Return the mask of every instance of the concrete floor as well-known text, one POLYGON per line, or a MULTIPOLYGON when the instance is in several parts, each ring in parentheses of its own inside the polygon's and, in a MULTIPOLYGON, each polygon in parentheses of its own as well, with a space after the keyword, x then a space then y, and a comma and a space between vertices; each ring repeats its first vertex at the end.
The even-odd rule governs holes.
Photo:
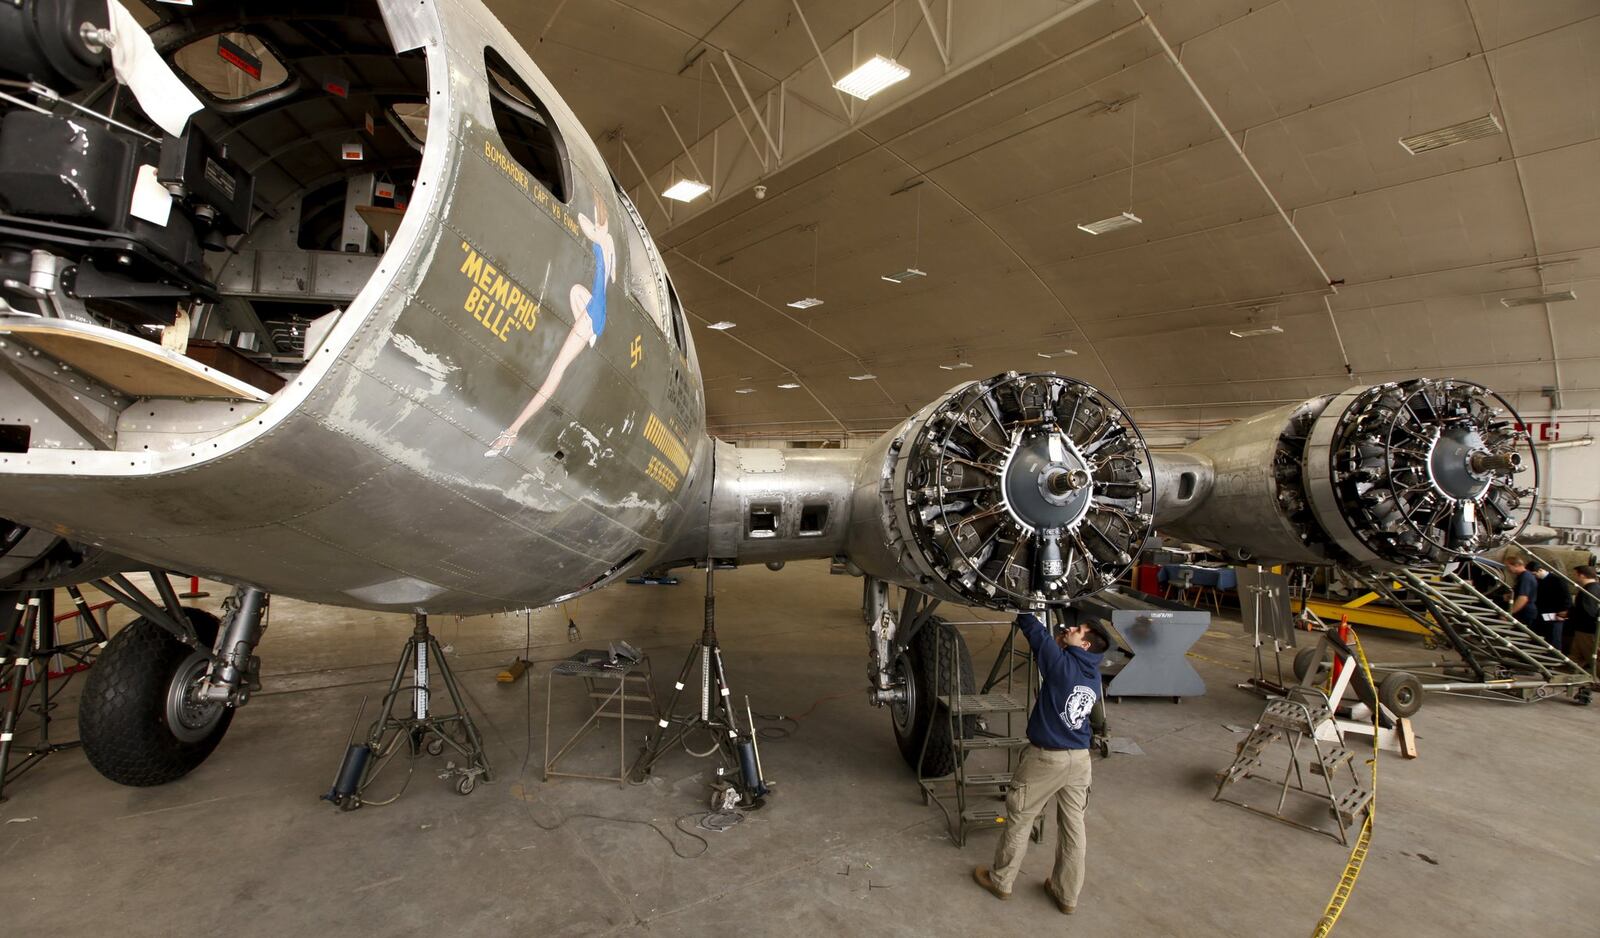
MULTIPOLYGON (((585 813, 650 821, 689 855, 701 845, 673 830, 673 819, 705 810, 707 763, 677 752, 640 788, 577 780, 540 781, 546 669, 572 651, 560 611, 433 622, 478 709, 498 779, 461 798, 434 776, 444 760, 426 760, 397 804, 342 814, 316 798, 327 788, 361 697, 380 695, 410 626, 409 619, 275 600, 263 650, 266 690, 238 714, 219 751, 194 774, 160 789, 123 789, 96 776, 78 752, 54 756, 15 786, 0 816, 0 916, 16 934, 229 934, 538 935, 1000 935, 1047 928, 1115 936, 1308 934, 1329 898, 1348 852, 1333 841, 1210 800, 1216 772, 1228 764, 1239 737, 1223 724, 1253 724, 1263 704, 1235 688, 1251 652, 1236 624, 1219 623, 1195 649, 1210 695, 1181 703, 1131 700, 1111 707, 1112 735, 1133 738, 1146 754, 1097 760, 1089 823, 1090 872, 1077 916, 1061 918, 1037 884, 1048 869, 1053 834, 1030 851, 1014 899, 1002 905, 970 882, 971 866, 989 861, 995 838, 985 831, 955 849, 935 808, 921 806, 884 714, 864 704, 865 645, 858 615, 860 580, 828 576, 825 564, 793 564, 781 574, 755 568, 718 576, 720 624, 732 686, 761 712, 796 715, 795 734, 762 748, 767 774, 780 784, 769 805, 726 833, 708 833, 704 856, 681 860, 650 827, 577 816, 585 813), (526 636, 538 665, 520 684, 498 686, 494 673, 523 649, 526 636)), ((1337 934, 1594 936, 1599 933, 1600 801, 1595 740, 1600 711, 1552 701, 1530 707, 1437 696, 1417 716, 1422 758, 1382 760, 1374 847, 1337 934)), ((585 647, 624 637, 649 651, 664 690, 698 632, 702 598, 698 573, 676 588, 618 586, 576 604, 585 647)), ((981 670, 1006 632, 1002 625, 966 629, 981 670)), ((556 730, 577 726, 578 688, 557 683, 556 730)), ((589 756, 598 767, 617 750, 598 746, 589 756)), ((213 583, 210 607, 226 592, 213 583)))

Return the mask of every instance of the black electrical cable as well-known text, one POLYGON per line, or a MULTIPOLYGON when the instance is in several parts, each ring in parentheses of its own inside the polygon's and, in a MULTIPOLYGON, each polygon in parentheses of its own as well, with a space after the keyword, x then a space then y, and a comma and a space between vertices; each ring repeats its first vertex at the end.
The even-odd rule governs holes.
MULTIPOLYGON (((542 824, 529 807, 528 812, 529 819, 544 832, 555 832, 574 819, 589 819, 612 823, 644 826, 652 830, 666 842, 673 853, 681 859, 692 860, 703 856, 709 849, 709 840, 681 826, 684 820, 699 817, 702 821, 710 817, 712 813, 692 812, 675 818, 673 825, 679 832, 699 842, 702 848, 694 854, 684 853, 667 833, 652 821, 587 813, 577 813, 563 816, 559 822, 553 825, 542 824)), ((705 827, 705 830, 720 831, 727 827, 705 827)))

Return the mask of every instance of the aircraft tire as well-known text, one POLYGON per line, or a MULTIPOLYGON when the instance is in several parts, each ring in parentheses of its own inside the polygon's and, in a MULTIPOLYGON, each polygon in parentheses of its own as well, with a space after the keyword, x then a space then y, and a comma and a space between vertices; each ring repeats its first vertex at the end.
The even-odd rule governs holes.
MULTIPOLYGON (((184 707, 181 686, 190 685, 206 672, 206 654, 192 650, 156 624, 140 617, 113 636, 88 672, 79 710, 80 734, 85 754, 92 766, 107 779, 127 786, 152 786, 174 781, 198 767, 214 750, 230 725, 234 709, 220 704, 184 707)), ((200 609, 185 609, 204 647, 211 648, 220 625, 216 617, 200 609)))
MULTIPOLYGON (((900 660, 901 669, 907 671, 907 683, 910 699, 897 710, 892 709, 891 717, 898 747, 907 765, 916 768, 930 721, 934 722, 932 735, 927 740, 927 751, 923 757, 922 776, 937 777, 953 773, 958 755, 947 719, 934 719, 936 710, 933 672, 939 632, 943 630, 954 631, 959 650, 960 693, 974 693, 975 684, 971 658, 962 635, 941 618, 933 617, 913 638, 900 660)), ((969 737, 976 734, 976 717, 966 717, 962 732, 969 737)), ((947 688, 942 692, 949 693, 950 675, 942 675, 947 688)))

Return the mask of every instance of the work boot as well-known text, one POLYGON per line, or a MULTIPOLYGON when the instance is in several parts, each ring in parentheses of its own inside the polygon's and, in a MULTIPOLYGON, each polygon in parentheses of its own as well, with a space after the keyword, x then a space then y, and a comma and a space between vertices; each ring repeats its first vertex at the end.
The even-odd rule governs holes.
POLYGON ((1075 905, 1070 904, 1060 897, 1050 879, 1046 878, 1043 882, 1044 889, 1055 903, 1062 914, 1069 915, 1075 913, 1075 905))
POLYGON ((978 884, 999 899, 1004 900, 1011 898, 1011 893, 1007 891, 1002 891, 992 879, 990 868, 983 866, 974 867, 973 877, 978 884))

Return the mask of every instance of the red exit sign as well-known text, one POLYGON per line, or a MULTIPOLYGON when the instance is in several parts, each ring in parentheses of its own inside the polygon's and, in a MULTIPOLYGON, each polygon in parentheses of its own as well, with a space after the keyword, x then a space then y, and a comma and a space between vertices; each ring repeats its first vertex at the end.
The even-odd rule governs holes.
POLYGON ((1517 423, 1516 429, 1529 435, 1530 439, 1539 442, 1554 442, 1560 440, 1560 422, 1548 421, 1535 423, 1517 423))

